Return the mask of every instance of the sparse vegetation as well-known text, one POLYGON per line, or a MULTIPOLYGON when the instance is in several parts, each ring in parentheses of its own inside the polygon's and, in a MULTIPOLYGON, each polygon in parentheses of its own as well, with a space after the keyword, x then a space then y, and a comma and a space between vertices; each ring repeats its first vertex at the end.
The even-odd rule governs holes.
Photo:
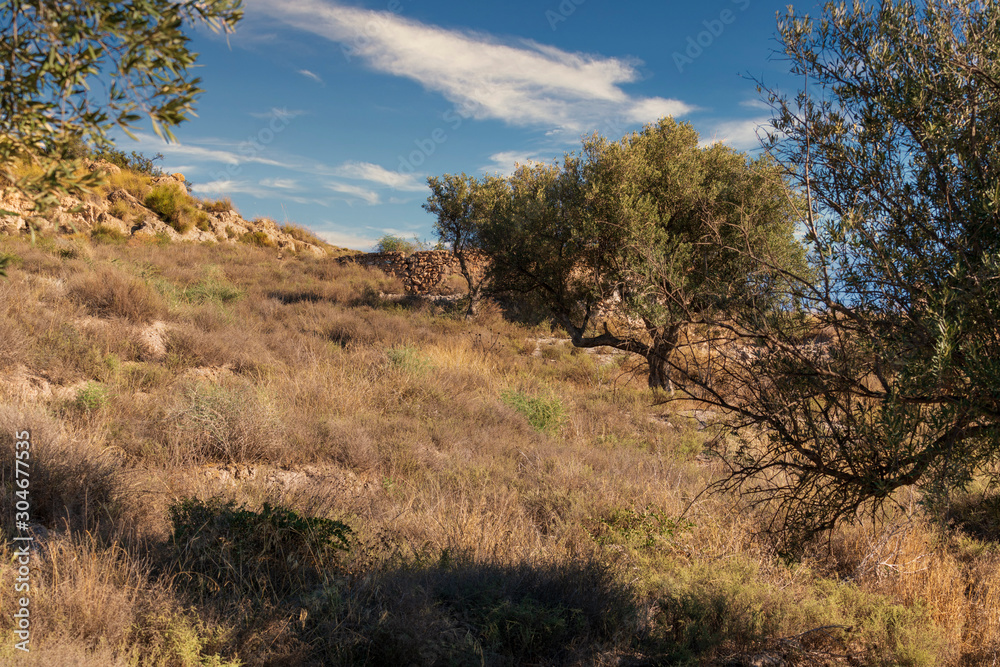
POLYGON ((381 237, 377 242, 374 248, 375 252, 401 252, 405 254, 409 254, 418 251, 427 249, 426 244, 418 240, 415 236, 411 239, 407 239, 397 235, 388 234, 381 237))
MULTIPOLYGON (((955 519, 970 532, 945 536, 916 509, 887 526, 867 524, 836 530, 829 543, 816 541, 797 564, 776 557, 774 541, 756 533, 765 510, 732 513, 733 497, 695 497, 723 468, 702 451, 719 434, 689 415, 692 405, 655 406, 629 355, 594 355, 564 342, 537 344, 551 332, 505 321, 494 307, 467 321, 461 308, 392 304, 369 296, 402 288, 381 273, 305 255, 283 259, 254 245, 81 244, 72 257, 47 244, 5 238, 1 250, 19 258, 0 290, 0 425, 7 432, 26 424, 42 443, 32 476, 37 522, 49 531, 38 591, 38 660, 57 665, 70 650, 84 665, 133 664, 395 664, 421 654, 430 664, 607 664, 630 659, 706 665, 769 652, 805 659, 811 651, 850 656, 854 664, 988 664, 1000 653, 1000 623, 992 612, 1000 595, 1000 536, 986 514, 993 496, 955 508, 955 519)), ((14 451, 10 439, 0 454, 1 478, 10 480, 14 451)), ((0 578, 13 577, 10 557, 0 560, 0 578)), ((10 586, 0 588, 0 604, 10 605, 10 586)))

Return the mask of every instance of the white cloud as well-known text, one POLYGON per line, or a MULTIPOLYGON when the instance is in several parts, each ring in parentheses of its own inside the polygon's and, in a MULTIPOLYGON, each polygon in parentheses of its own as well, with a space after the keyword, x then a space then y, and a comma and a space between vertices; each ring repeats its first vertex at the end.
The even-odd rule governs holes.
POLYGON ((268 188, 273 188, 285 190, 300 190, 301 188, 300 183, 293 179, 269 178, 267 179, 263 179, 259 182, 261 186, 268 188))
POLYGON ((332 170, 333 175, 352 179, 369 181, 403 191, 422 191, 427 187, 417 176, 389 170, 379 165, 365 162, 348 162, 332 170))
POLYGON ((349 196, 348 201, 351 199, 360 199, 371 205, 375 205, 380 203, 380 198, 377 192, 358 186, 334 181, 330 181, 324 186, 331 191, 349 196))
POLYGON ((260 156, 254 147, 249 144, 241 151, 239 146, 231 142, 226 142, 209 139, 201 140, 209 146, 170 142, 166 142, 154 136, 142 133, 136 133, 138 149, 146 153, 162 153, 168 158, 180 156, 186 158, 211 162, 219 162, 232 165, 247 163, 252 163, 292 169, 291 165, 260 156))
POLYGON ((694 110, 694 108, 680 101, 656 97, 637 100, 625 111, 625 117, 632 122, 639 124, 644 124, 653 122, 667 116, 678 117, 694 110))
POLYGON ((260 187, 255 184, 246 181, 224 180, 217 180, 208 182, 196 184, 192 186, 192 192, 199 195, 208 195, 219 194, 226 195, 238 193, 253 194, 251 195, 260 196, 260 187))
POLYGON ((336 230, 330 230, 326 231, 316 231, 317 236, 331 244, 341 247, 360 250, 370 250, 376 243, 377 239, 358 235, 353 233, 336 230))
POLYGON ((769 116, 746 120, 721 122, 715 125, 708 134, 702 134, 700 145, 707 146, 717 143, 724 143, 739 150, 755 149, 760 147, 758 132, 761 138, 766 137, 766 131, 771 128, 769 116))
POLYGON ((480 168, 480 171, 491 174, 496 173, 506 176, 512 175, 517 164, 523 165, 532 162, 546 162, 538 156, 530 152, 508 151, 496 153, 490 156, 491 163, 480 168))
POLYGON ((440 93, 456 105, 458 111, 479 119, 499 119, 515 125, 555 127, 573 133, 591 130, 608 117, 624 116, 636 123, 654 119, 653 114, 683 115, 694 108, 680 101, 657 98, 632 97, 620 87, 639 78, 635 61, 569 52, 527 40, 507 44, 489 35, 441 28, 391 14, 342 5, 332 0, 247 0, 246 7, 338 43, 349 58, 357 57, 375 70, 417 81, 426 88, 440 93))
POLYGON ((305 111, 299 110, 290 110, 282 108, 280 109, 274 107, 265 112, 249 112, 250 116, 255 118, 269 120, 275 119, 280 120, 293 119, 306 113, 305 111))
POLYGON ((307 69, 298 70, 298 73, 318 83, 323 84, 322 78, 318 75, 307 69))
POLYGON ((750 100, 745 100, 739 103, 740 106, 768 111, 772 109, 767 103, 762 100, 758 99, 748 99, 750 100))

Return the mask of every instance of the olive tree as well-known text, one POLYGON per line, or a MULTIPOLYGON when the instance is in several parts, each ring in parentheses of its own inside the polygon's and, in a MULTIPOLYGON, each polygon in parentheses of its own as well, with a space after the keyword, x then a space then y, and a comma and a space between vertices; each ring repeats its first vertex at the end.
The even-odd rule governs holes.
POLYGON ((173 138, 169 129, 189 118, 201 82, 189 72, 197 56, 189 50, 184 28, 202 23, 217 31, 231 31, 241 16, 241 0, 130 0, 111 2, 28 0, 0 0, 0 196, 13 190, 25 195, 38 213, 57 202, 60 195, 84 192, 98 183, 100 176, 80 170, 80 145, 107 146, 111 129, 117 127, 127 131, 146 113, 159 136, 173 138))
POLYGON ((683 337, 694 326, 713 320, 731 308, 751 301, 763 308, 776 307, 781 272, 754 260, 752 251, 766 253, 788 267, 802 266, 804 254, 794 237, 794 227, 801 201, 790 192, 778 167, 767 158, 754 159, 720 144, 701 148, 697 134, 688 124, 678 124, 668 117, 616 142, 596 135, 586 140, 580 153, 567 155, 561 163, 520 165, 510 178, 487 177, 479 185, 494 192, 477 233, 481 249, 492 259, 492 288, 519 294, 533 301, 568 333, 575 347, 607 346, 643 356, 648 363, 648 383, 654 389, 673 389, 673 377, 684 382, 684 365, 675 357, 683 337))
POLYGON ((1000 4, 970 0, 933 0, 925 3, 903 2, 828 4, 820 21, 789 13, 779 24, 780 39, 795 74, 808 83, 795 98, 769 93, 775 111, 769 152, 785 165, 812 202, 807 219, 807 239, 816 275, 785 273, 790 294, 808 313, 803 318, 745 311, 723 325, 744 344, 732 346, 714 380, 699 387, 707 401, 727 409, 741 445, 726 458, 732 468, 724 486, 741 491, 748 500, 776 500, 775 527, 784 531, 793 549, 803 538, 886 506, 901 488, 915 487, 934 507, 1000 459, 1000 4), (722 381, 741 390, 727 393, 722 381))
POLYGON ((495 190, 487 186, 488 180, 481 184, 474 178, 463 173, 459 175, 446 174, 441 177, 430 177, 427 182, 431 192, 423 208, 428 212, 437 216, 435 228, 439 241, 450 248, 459 263, 460 269, 468 288, 468 299, 467 318, 475 316, 481 298, 486 273, 472 265, 480 244, 478 232, 482 225, 483 216, 490 206, 490 193, 495 190))

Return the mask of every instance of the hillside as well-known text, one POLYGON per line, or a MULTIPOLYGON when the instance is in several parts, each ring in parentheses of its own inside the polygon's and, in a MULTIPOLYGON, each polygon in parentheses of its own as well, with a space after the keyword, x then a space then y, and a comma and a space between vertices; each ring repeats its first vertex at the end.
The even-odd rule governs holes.
POLYGON ((354 252, 331 246, 303 228, 293 225, 280 225, 265 217, 247 221, 235 210, 229 199, 203 200, 189 195, 183 174, 163 174, 144 172, 121 167, 106 161, 87 161, 87 169, 104 173, 105 183, 97 192, 82 199, 70 196, 62 197, 58 206, 42 215, 33 215, 23 196, 15 192, 0 198, 0 208, 17 215, 0 217, 0 234, 21 234, 31 230, 48 235, 76 235, 105 237, 115 241, 134 237, 176 242, 223 243, 244 242, 295 253, 308 253, 315 256, 342 255, 354 252))
MULTIPOLYGON (((991 665, 1000 659, 1000 523, 995 496, 976 486, 953 510, 954 531, 946 535, 922 518, 916 498, 907 496, 894 524, 843 527, 797 562, 783 561, 759 530, 769 511, 734 515, 731 498, 700 494, 722 469, 707 447, 721 448, 709 414, 690 403, 657 404, 633 356, 576 350, 548 330, 508 321, 495 303, 467 322, 460 304, 390 297, 405 290, 399 278, 335 259, 338 250, 269 222, 247 222, 224 205, 181 198, 180 180, 111 173, 107 191, 72 214, 73 201, 44 221, 34 244, 15 220, 0 244, 9 266, 0 288, 0 454, 5 518, 15 512, 15 434, 30 430, 31 652, 18 652, 12 615, 0 619, 0 663, 34 665, 991 665), (175 190, 180 204, 168 215, 151 193, 175 190)), ((7 540, 0 562, 0 599, 5 610, 18 606, 16 548, 7 540)))

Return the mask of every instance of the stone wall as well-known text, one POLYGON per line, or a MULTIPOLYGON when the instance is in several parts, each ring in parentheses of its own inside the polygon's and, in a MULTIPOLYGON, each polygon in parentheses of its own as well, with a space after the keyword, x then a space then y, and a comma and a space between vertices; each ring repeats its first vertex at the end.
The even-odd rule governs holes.
MULTIPOLYGON (((352 262, 371 268, 379 269, 388 274, 400 278, 408 294, 430 294, 446 288, 450 276, 462 277, 459 260, 449 251, 443 250, 436 251, 419 251, 408 254, 401 252, 369 253, 340 258, 340 262, 352 262)), ((488 261, 485 256, 479 253, 470 253, 467 258, 477 279, 482 277, 488 261)))

